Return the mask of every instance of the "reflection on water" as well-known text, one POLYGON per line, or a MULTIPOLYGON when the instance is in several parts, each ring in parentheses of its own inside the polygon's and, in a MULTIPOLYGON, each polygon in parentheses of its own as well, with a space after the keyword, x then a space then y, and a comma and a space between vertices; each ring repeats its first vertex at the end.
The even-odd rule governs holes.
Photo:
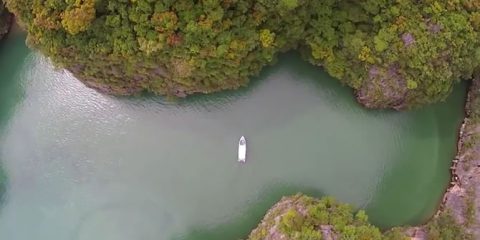
MULTIPOLYGON (((54 70, 48 61, 36 54, 30 54, 25 63, 8 78, 13 85, 24 84, 24 96, 11 107, 12 111, 2 110, 3 115, 8 117, 1 137, 0 156, 9 180, 7 195, 0 217, 0 239, 37 239, 41 240, 88 239, 135 239, 156 240, 237 239, 245 236, 258 222, 267 209, 283 195, 304 191, 316 196, 332 195, 339 199, 368 209, 373 221, 383 226, 418 222, 431 214, 448 180, 448 165, 454 150, 455 131, 462 114, 463 88, 458 88, 455 95, 446 103, 407 113, 364 110, 354 100, 350 91, 318 69, 303 62, 295 55, 284 55, 277 66, 266 69, 250 88, 206 96, 199 95, 169 103, 160 97, 116 98, 103 95, 85 87, 66 72, 54 70), (240 165, 236 162, 236 145, 241 135, 245 135, 249 142, 248 164, 240 165)), ((19 43, 11 42, 18 49, 8 54, 16 56, 26 49, 19 43)))

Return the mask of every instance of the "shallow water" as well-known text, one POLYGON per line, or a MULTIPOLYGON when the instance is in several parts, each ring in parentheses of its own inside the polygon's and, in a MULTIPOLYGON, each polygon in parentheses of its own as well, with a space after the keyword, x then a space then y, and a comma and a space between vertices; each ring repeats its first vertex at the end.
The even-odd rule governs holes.
POLYGON ((432 214, 449 180, 449 163, 454 155, 457 129, 463 116, 464 86, 458 86, 447 102, 410 112, 372 111, 361 108, 355 101, 350 89, 341 85, 318 68, 305 63, 295 54, 283 55, 277 65, 268 68, 246 89, 205 96, 196 96, 174 102, 168 102, 159 97, 117 98, 106 96, 87 88, 68 73, 54 69, 45 58, 26 49, 23 36, 16 35, 0 45, 0 92, 0 156, 7 179, 3 204, 0 214, 0 239, 74 240, 120 240, 124 239, 161 240, 233 239, 244 238, 258 223, 267 209, 284 195, 305 192, 316 196, 331 195, 341 200, 367 209, 372 221, 382 227, 419 223, 432 214), (238 137, 245 135, 249 144, 247 164, 236 163, 238 137))

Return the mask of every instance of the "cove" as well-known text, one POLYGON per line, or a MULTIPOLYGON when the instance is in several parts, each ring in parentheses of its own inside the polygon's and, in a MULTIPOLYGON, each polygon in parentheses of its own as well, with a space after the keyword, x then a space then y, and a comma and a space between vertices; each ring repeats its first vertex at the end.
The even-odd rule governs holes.
POLYGON ((297 54, 283 54, 275 66, 266 68, 248 88, 219 94, 195 96, 173 102, 166 101, 160 97, 116 98, 100 94, 87 88, 68 73, 54 69, 47 59, 25 48, 23 36, 17 34, 4 41, 0 48, 1 97, 0 158, 6 177, 6 187, 0 212, 0 239, 79 240, 102 239, 189 240, 245 238, 271 206, 282 196, 302 192, 316 196, 329 195, 360 208, 366 208, 372 222, 382 227, 420 223, 433 214, 449 181, 449 167, 455 151, 457 129, 463 116, 465 86, 460 84, 446 102, 407 112, 379 111, 366 110, 356 103, 351 90, 330 77, 319 68, 302 61, 297 54), (237 140, 243 134, 249 141, 247 164, 241 165, 236 162, 237 140))

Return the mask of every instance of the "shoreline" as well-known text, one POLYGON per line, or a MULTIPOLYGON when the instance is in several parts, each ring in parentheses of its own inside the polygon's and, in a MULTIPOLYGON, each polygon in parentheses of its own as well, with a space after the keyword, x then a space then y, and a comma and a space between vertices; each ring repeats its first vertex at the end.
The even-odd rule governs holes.
POLYGON ((1 12, 0 13, 0 40, 1 40, 7 37, 11 30, 15 20, 12 14, 5 10, 1 12), (5 21, 4 22, 5 25, 2 24, 1 21, 5 21))
MULTIPOLYGON (((465 98, 464 117, 458 128, 456 140, 456 149, 449 168, 450 180, 437 204, 433 214, 417 225, 411 226, 397 226, 383 231, 384 236, 394 236, 399 237, 395 239, 425 240, 436 239, 443 239, 444 234, 457 234, 455 239, 480 239, 480 218, 479 214, 480 198, 480 179, 480 75, 476 75, 469 84, 465 98), (449 218, 453 221, 448 222, 449 218)), ((279 230, 280 222, 291 211, 302 213, 305 218, 315 218, 304 211, 305 207, 295 201, 302 195, 285 196, 268 210, 256 228, 251 231, 248 237, 249 240, 260 239, 291 239, 279 230)), ((339 239, 340 233, 335 231, 331 225, 323 225, 315 229, 326 239, 339 239), (330 231, 323 231, 326 226, 330 231)))
POLYGON ((418 226, 406 227, 403 232, 413 240, 428 240, 427 230, 428 224, 446 214, 451 215, 458 224, 464 227, 465 231, 473 236, 474 239, 480 239, 480 217, 479 213, 480 199, 478 192, 480 192, 480 122, 476 119, 480 118, 480 109, 475 112, 476 105, 480 102, 480 74, 472 79, 468 88, 467 93, 464 110, 465 116, 459 128, 456 153, 452 160, 450 167, 450 181, 442 197, 438 207, 434 215, 418 226))
POLYGON ((451 181, 442 199, 441 205, 434 217, 436 217, 446 211, 451 211, 456 220, 461 224, 466 226, 467 231, 473 234, 476 238, 480 237, 480 229, 478 225, 480 218, 478 208, 480 201, 480 197, 477 193, 480 186, 480 170, 480 143, 477 138, 480 137, 480 123, 476 121, 477 113, 475 112, 476 104, 480 99, 479 90, 480 92, 480 74, 473 78, 468 90, 465 106, 465 117, 460 128, 457 146, 457 153, 453 160, 450 168, 451 174, 451 181), (469 207, 473 207, 472 212, 467 211, 469 207), (477 221, 469 222, 473 220, 477 221))
POLYGON ((434 213, 423 221, 422 224, 416 226, 422 226, 426 224, 435 218, 439 216, 444 209, 444 205, 446 201, 446 196, 450 189, 455 185, 458 180, 458 176, 456 174, 455 170, 458 164, 458 157, 461 146, 460 144, 462 139, 463 133, 465 129, 466 124, 466 120, 469 114, 467 111, 467 105, 469 102, 469 95, 472 86, 472 82, 468 82, 468 87, 467 85, 466 91, 464 107, 463 111, 464 117, 461 123, 457 129, 455 153, 452 160, 448 171, 449 171, 450 180, 448 184, 445 188, 442 195, 441 199, 439 199, 436 205, 434 213))

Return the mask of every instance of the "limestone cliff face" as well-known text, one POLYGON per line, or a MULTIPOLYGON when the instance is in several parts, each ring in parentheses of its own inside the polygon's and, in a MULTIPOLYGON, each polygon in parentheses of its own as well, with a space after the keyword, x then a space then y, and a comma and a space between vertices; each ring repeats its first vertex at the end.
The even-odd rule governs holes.
POLYGON ((11 14, 7 12, 4 6, 2 1, 0 0, 0 39, 2 39, 8 32, 10 28, 12 20, 12 18, 11 14))
POLYGON ((403 76, 398 72, 399 66, 391 66, 387 69, 381 68, 373 65, 368 71, 368 81, 365 81, 362 85, 356 92, 357 101, 367 108, 393 108, 399 110, 407 107, 407 95, 408 91, 407 86, 407 82, 403 76))
POLYGON ((442 207, 438 212, 449 211, 458 223, 466 227, 467 232, 473 235, 474 239, 480 239, 480 151, 480 76, 477 76, 472 82, 468 95, 466 106, 466 116, 460 130, 457 155, 452 164, 452 180, 451 185, 444 196, 442 207))

